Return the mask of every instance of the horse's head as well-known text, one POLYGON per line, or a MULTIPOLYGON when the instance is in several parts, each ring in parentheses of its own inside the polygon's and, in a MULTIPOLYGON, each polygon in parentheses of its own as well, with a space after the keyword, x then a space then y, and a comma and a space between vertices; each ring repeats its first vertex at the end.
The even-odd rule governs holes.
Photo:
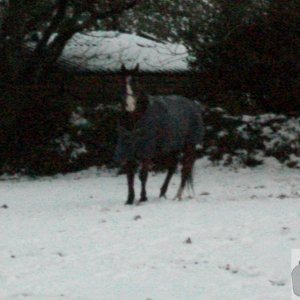
POLYGON ((121 86, 122 102, 123 112, 134 115, 139 115, 143 113, 146 109, 148 104, 148 100, 146 95, 139 81, 138 75, 139 71, 139 64, 137 64, 135 68, 131 70, 126 69, 123 63, 121 70, 121 86))
POLYGON ((139 71, 139 64, 133 70, 127 70, 124 65, 122 65, 121 72, 121 86, 122 108, 122 112, 120 116, 119 125, 119 139, 117 148, 116 153, 116 160, 129 161, 134 160, 136 141, 140 138, 141 134, 140 129, 138 125, 138 121, 142 118, 147 108, 148 104, 148 98, 139 82, 137 75, 139 71))

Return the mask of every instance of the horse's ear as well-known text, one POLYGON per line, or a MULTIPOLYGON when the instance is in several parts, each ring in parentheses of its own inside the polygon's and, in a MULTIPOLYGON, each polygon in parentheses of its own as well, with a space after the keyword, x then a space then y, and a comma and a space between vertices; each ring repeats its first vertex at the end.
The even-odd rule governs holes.
POLYGON ((127 71, 127 70, 124 64, 122 62, 121 68, 121 72, 124 73, 127 71))
POLYGON ((139 72, 139 64, 138 62, 134 69, 134 72, 139 72))

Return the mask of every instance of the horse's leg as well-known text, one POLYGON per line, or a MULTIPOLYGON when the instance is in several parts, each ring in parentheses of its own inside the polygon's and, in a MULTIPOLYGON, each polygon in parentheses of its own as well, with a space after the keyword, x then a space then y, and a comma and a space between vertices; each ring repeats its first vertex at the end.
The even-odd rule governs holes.
POLYGON ((128 194, 127 201, 125 204, 129 205, 133 204, 135 196, 134 187, 134 183, 135 167, 136 167, 134 163, 132 162, 128 162, 126 166, 127 181, 128 185, 128 194))
POLYGON ((195 146, 193 145, 187 145, 184 150, 184 154, 182 162, 181 178, 181 182, 177 193, 175 197, 175 199, 183 200, 182 199, 182 197, 183 191, 188 180, 192 181, 192 170, 196 157, 196 153, 195 146))
POLYGON ((139 177, 141 181, 141 195, 140 202, 144 202, 147 201, 146 186, 146 184, 148 176, 149 163, 147 162, 143 162, 141 166, 141 170, 140 171, 139 177))
POLYGON ((170 155, 168 164, 169 164, 167 175, 163 184, 160 190, 160 196, 158 197, 164 197, 165 199, 169 183, 172 177, 176 170, 177 164, 178 162, 177 155, 170 155))

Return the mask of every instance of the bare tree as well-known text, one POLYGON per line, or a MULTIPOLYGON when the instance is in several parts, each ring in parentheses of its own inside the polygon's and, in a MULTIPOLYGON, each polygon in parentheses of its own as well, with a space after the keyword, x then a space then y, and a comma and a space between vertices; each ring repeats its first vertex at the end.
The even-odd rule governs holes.
POLYGON ((95 28, 99 22, 112 17, 117 16, 139 4, 142 0, 26 0, 0 0, 0 172, 17 172, 24 171, 28 173, 52 172, 57 164, 54 163, 56 156, 55 140, 66 132, 70 113, 69 103, 63 95, 64 91, 57 83, 48 88, 42 86, 48 82, 46 78, 50 73, 51 68, 60 56, 67 43, 75 33, 95 28))
POLYGON ((115 1, 103 0, 44 0, 40 1, 30 0, 6 0, 8 1, 1 1, 0 46, 2 71, 3 79, 12 83, 22 82, 29 74, 32 81, 39 81, 47 72, 47 71, 59 57, 69 39, 76 33, 96 26, 99 21, 119 15, 139 4, 142 0, 119 0, 115 1), (31 42, 33 36, 35 36, 35 42, 31 42))

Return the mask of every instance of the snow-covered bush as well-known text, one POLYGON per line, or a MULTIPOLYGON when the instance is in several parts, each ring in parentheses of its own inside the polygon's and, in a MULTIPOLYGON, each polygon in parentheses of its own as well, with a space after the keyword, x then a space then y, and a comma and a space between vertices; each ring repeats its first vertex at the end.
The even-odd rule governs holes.
POLYGON ((78 106, 72 114, 70 118, 70 134, 69 139, 71 142, 65 152, 68 151, 69 161, 72 168, 76 170, 91 167, 89 166, 111 165, 117 137, 117 126, 120 108, 118 105, 108 105, 100 104, 93 107, 88 107, 78 106))
MULTIPOLYGON (((271 157, 276 158, 278 162, 289 167, 300 168, 300 118, 288 117, 283 115, 267 114, 252 116, 232 116, 220 108, 206 108, 204 112, 205 136, 203 146, 199 148, 199 156, 205 156, 215 164, 242 166, 255 166, 263 163, 266 158, 271 157)), ((93 166, 114 166, 113 157, 117 139, 117 126, 121 108, 117 105, 106 105, 102 104, 93 106, 83 105, 73 106, 73 110, 59 118, 59 123, 55 118, 51 119, 61 129, 55 131, 55 135, 45 134, 47 128, 43 130, 43 140, 48 142, 34 148, 27 158, 26 164, 22 163, 19 167, 11 170, 3 169, 2 172, 12 173, 19 172, 33 175, 54 174, 60 172, 68 172, 87 168, 93 166)))
POLYGON ((204 145, 204 155, 207 155, 213 162, 228 165, 234 163, 243 165, 254 166, 263 163, 266 157, 274 157, 281 163, 291 167, 300 167, 300 118, 288 117, 283 115, 269 114, 265 114, 254 116, 230 116, 223 110, 219 108, 207 108, 205 112, 206 130, 206 135, 204 145))
MULTIPOLYGON (((300 167, 300 118, 293 118, 282 115, 270 114, 265 114, 253 116, 231 116, 224 110, 220 108, 205 108, 204 117, 206 131, 204 143, 199 152, 199 156, 207 156, 214 164, 231 165, 240 165, 255 166, 264 163, 264 159, 268 157, 274 157, 281 163, 290 167, 300 167)), ((73 128, 73 132, 72 136, 73 146, 77 145, 69 154, 73 164, 77 169, 84 168, 94 165, 114 165, 112 159, 117 137, 117 123, 120 110, 119 106, 109 105, 100 105, 92 109, 84 111, 82 107, 77 109, 72 115, 71 121, 73 128), (80 150, 75 158, 70 156, 78 148, 80 150)))
MULTIPOLYGON (((281 163, 290 167, 300 167, 300 118, 293 118, 282 115, 270 114, 265 114, 253 116, 231 116, 224 110, 220 108, 206 108, 204 114, 205 127, 206 129, 204 143, 199 152, 199 156, 206 156, 215 164, 242 166, 255 166, 264 163, 264 159, 268 157, 276 158, 281 163)), ((67 156, 68 158, 66 162, 71 168, 76 170, 96 165, 100 165, 115 166, 112 160, 117 138, 117 126, 120 109, 118 105, 105 105, 101 104, 92 108, 84 107, 78 107, 72 114, 70 118, 70 132, 57 141, 58 151, 61 156, 67 156)))
POLYGON ((28 85, 10 86, 8 90, 0 95, 1 108, 0 117, 1 122, 0 131, 1 148, 0 163, 0 173, 7 173, 11 174, 20 173, 25 173, 33 176, 43 174, 54 174, 63 170, 67 171, 65 162, 66 158, 58 154, 57 150, 57 146, 54 141, 69 133, 69 128, 68 119, 73 109, 72 103, 65 98, 63 92, 58 85, 50 83, 44 83, 46 84, 28 85))

